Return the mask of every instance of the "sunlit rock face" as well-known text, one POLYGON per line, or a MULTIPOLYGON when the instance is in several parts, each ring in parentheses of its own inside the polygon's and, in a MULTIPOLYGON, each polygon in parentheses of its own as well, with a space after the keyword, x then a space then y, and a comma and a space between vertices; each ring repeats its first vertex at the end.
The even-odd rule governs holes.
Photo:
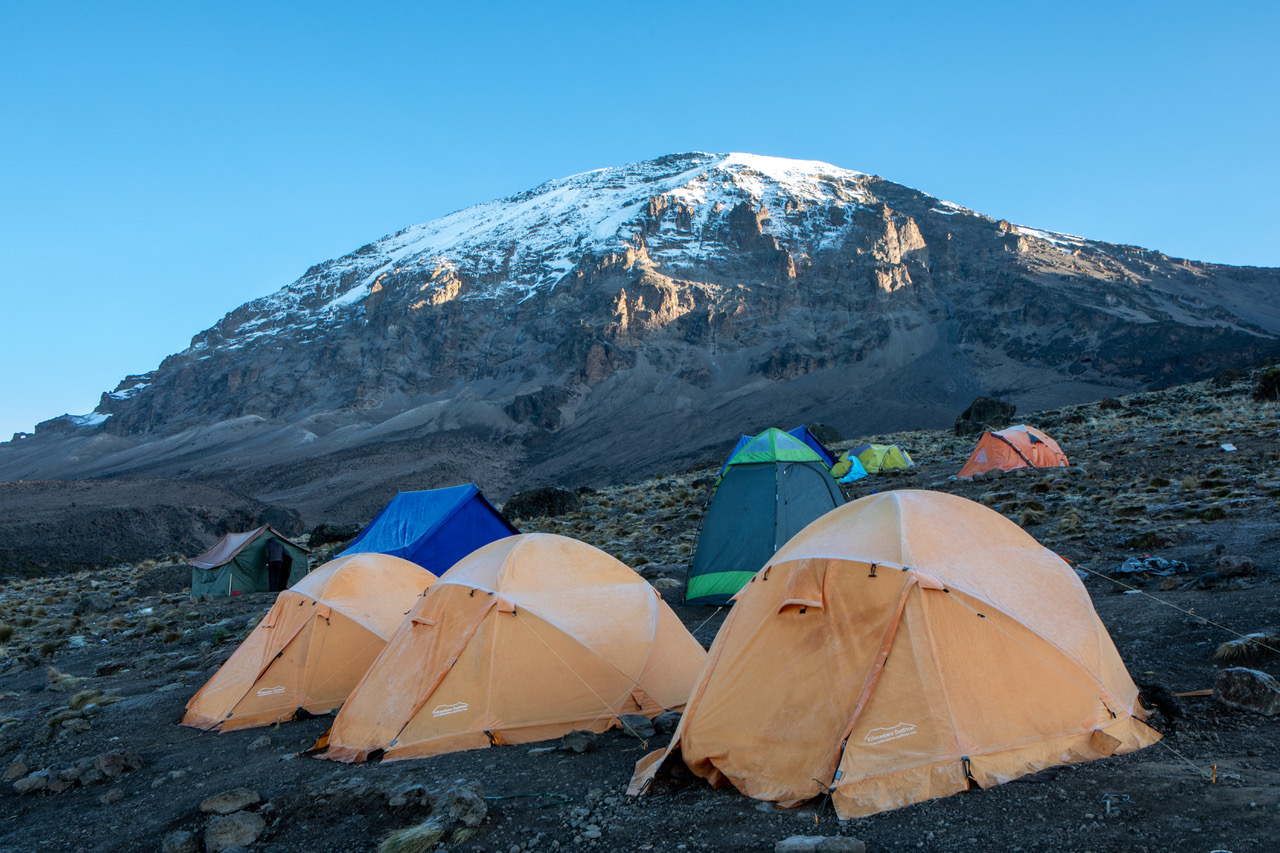
POLYGON ((128 377, 90 416, 55 418, 30 437, 0 447, 0 476, 9 479, 139 474, 210 479, 326 520, 358 519, 397 488, 429 488, 473 479, 499 496, 539 483, 596 483, 649 473, 712 456, 741 433, 816 418, 846 432, 949 424, 975 395, 997 395, 1026 408, 1054 406, 1196 377, 1277 352, 1280 317, 1277 270, 1216 266, 998 221, 881 178, 821 163, 736 154, 690 153, 576 175, 403 230, 311 268, 293 284, 234 310, 149 374, 128 377))

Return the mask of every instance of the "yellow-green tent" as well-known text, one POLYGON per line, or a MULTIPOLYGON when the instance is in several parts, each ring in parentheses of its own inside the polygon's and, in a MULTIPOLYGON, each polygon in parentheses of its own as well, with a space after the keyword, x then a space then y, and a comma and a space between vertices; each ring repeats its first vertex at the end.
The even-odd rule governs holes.
POLYGON ((907 451, 897 445, 869 444, 850 449, 847 453, 847 457, 858 459, 869 475, 892 470, 912 467, 914 463, 907 451))

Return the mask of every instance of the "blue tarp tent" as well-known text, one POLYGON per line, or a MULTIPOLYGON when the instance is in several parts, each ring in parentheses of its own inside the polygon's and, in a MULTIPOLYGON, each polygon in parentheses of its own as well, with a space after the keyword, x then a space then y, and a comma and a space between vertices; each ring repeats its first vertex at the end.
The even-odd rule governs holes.
POLYGON ((384 553, 414 562, 438 576, 442 575, 456 562, 478 548, 498 539, 519 533, 488 501, 473 483, 449 488, 400 493, 388 503, 362 531, 340 557, 358 553, 384 553))

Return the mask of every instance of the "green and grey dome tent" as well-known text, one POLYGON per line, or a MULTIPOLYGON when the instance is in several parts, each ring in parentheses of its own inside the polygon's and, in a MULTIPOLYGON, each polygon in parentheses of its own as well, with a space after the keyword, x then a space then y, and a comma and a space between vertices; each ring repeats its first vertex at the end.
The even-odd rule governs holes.
POLYGON ((727 603, 773 555, 775 551, 809 523, 845 502, 840 489, 822 458, 802 441, 772 427, 738 448, 724 468, 705 518, 691 565, 685 599, 688 604, 718 605, 727 603))

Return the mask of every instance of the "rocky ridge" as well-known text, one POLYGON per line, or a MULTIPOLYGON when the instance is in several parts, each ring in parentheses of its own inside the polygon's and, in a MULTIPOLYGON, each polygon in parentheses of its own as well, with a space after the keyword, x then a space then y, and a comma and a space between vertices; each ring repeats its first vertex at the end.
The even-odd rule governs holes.
POLYGON ((821 163, 736 154, 692 153, 584 173, 415 226, 313 267, 283 290, 237 308, 149 374, 128 377, 88 416, 52 419, 30 436, 0 446, 0 479, 144 476, 213 482, 302 513, 308 521, 353 522, 403 488, 430 488, 472 479, 500 500, 515 489, 508 472, 518 468, 525 483, 605 484, 703 460, 727 437, 767 425, 823 417, 847 433, 942 425, 979 393, 1040 409, 1198 377, 1280 351, 1280 271, 1182 261, 1151 251, 1013 225, 880 178, 821 163))

